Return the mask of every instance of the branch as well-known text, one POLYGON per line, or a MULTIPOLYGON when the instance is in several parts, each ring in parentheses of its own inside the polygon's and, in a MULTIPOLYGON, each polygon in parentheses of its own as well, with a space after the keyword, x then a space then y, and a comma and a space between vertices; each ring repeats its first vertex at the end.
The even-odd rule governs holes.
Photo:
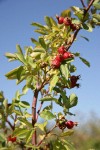
MULTIPOLYGON (((36 107, 37 103, 38 93, 39 91, 37 89, 34 91, 34 95, 32 105, 32 124, 33 128, 36 122, 36 107)), ((36 145, 37 142, 36 137, 36 130, 33 134, 32 139, 32 144, 35 145, 36 145)))
POLYGON ((40 113, 43 103, 43 101, 42 101, 39 108, 37 112, 36 120, 38 120, 38 117, 40 113))
POLYGON ((82 4, 82 5, 85 9, 86 7, 84 3, 84 0, 80 0, 82 4))
POLYGON ((48 135, 50 133, 58 126, 56 124, 52 129, 47 132, 43 138, 37 145, 37 146, 41 145, 41 144, 45 139, 48 135))
POLYGON ((91 0, 89 3, 87 8, 86 9, 84 16, 85 16, 88 11, 92 5, 95 0, 91 0))
POLYGON ((14 132, 14 127, 8 119, 6 121, 9 125, 14 132))
MULTIPOLYGON (((66 50, 68 51, 71 46, 76 38, 79 31, 80 31, 81 27, 81 25, 75 32, 72 36, 72 37, 68 44, 67 45, 66 50)), ((91 0, 86 9, 86 6, 85 8, 83 20, 84 23, 84 19, 87 13, 95 0, 91 0)), ((82 2, 84 1, 82 0, 81 0, 82 2)))

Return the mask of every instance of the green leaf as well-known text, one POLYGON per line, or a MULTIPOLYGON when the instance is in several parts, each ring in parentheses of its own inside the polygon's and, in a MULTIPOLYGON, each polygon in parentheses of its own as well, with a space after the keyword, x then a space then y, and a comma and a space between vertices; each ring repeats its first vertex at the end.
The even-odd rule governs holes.
POLYGON ((58 81, 59 78, 57 74, 55 74, 50 81, 50 85, 49 89, 50 87, 50 93, 56 85, 58 81))
POLYGON ((30 25, 35 26, 39 28, 44 29, 46 28, 42 25, 42 24, 34 22, 30 25))
POLYGON ((47 34, 45 30, 40 29, 36 29, 35 32, 40 33, 38 34, 46 35, 47 34))
POLYGON ((78 96, 77 98, 76 93, 75 95, 74 93, 70 95, 69 99, 70 103, 70 107, 69 108, 76 106, 78 102, 78 96))
POLYGON ((22 51, 20 45, 16 45, 16 48, 18 52, 16 53, 15 53, 18 59, 25 65, 27 65, 27 64, 22 51))
POLYGON ((2 142, 6 141, 6 138, 4 134, 0 133, 0 142, 2 142))
POLYGON ((30 104, 29 103, 25 101, 21 101, 20 103, 19 101, 19 105, 24 108, 29 108, 30 106, 30 104))
POLYGON ((73 134, 75 132, 72 130, 67 130, 69 131, 62 132, 60 136, 61 137, 69 136, 73 134))
POLYGON ((68 10, 63 10, 65 11, 61 12, 61 16, 64 17, 71 17, 71 10, 70 9, 66 9, 68 10))
POLYGON ((40 46, 38 46, 34 48, 33 51, 36 52, 45 53, 46 52, 44 48, 40 46))
POLYGON ((14 136, 19 136, 25 134, 29 131, 28 129, 20 128, 16 128, 13 133, 14 136))
POLYGON ((44 49, 48 48, 47 47, 43 38, 41 36, 39 39, 39 42, 44 49))
POLYGON ((32 128, 32 123, 30 122, 25 118, 19 117, 18 119, 21 123, 26 125, 27 127, 32 128))
POLYGON ((50 120, 56 118, 56 116, 52 113, 49 111, 45 110, 40 113, 40 117, 44 118, 46 120, 50 120))
POLYGON ((27 144, 31 141, 32 137, 33 134, 35 130, 31 129, 33 130, 28 131, 26 135, 26 144, 27 144))
POLYGON ((87 37, 81 36, 82 38, 89 42, 89 39, 87 37))
POLYGON ((47 16, 46 15, 44 19, 46 24, 46 25, 51 28, 52 26, 50 19, 51 18, 47 16))
POLYGON ((93 18, 97 19, 99 23, 100 21, 100 14, 93 14, 93 18))
POLYGON ((76 71, 76 67, 73 65, 71 65, 69 69, 71 73, 75 72, 76 71))
POLYGON ((21 77, 22 79, 22 75, 23 75, 25 70, 24 70, 23 66, 20 66, 12 70, 5 75, 7 78, 8 79, 12 79, 10 80, 16 79, 20 80, 21 77))
POLYGON ((77 53, 72 53, 77 57, 81 56, 80 55, 80 53, 76 52, 77 53))
POLYGON ((52 25, 53 26, 57 26, 57 24, 55 20, 51 17, 50 16, 50 21, 52 25))
POLYGON ((8 61, 13 61, 17 59, 16 55, 11 53, 6 53, 5 56, 10 60, 8 61))
POLYGON ((36 46, 40 45, 38 41, 37 41, 33 38, 31 38, 32 44, 33 42, 36 46))
POLYGON ((90 67, 90 63, 85 59, 81 57, 79 57, 82 62, 89 67, 90 67))
POLYGON ((85 24, 84 22, 82 25, 82 29, 83 28, 89 32, 92 32, 93 30, 93 29, 90 23, 85 24))
POLYGON ((47 125, 47 121, 43 122, 45 123, 37 123, 34 125, 43 131, 45 131, 46 125, 47 125))
POLYGON ((93 4, 93 5, 96 9, 100 10, 100 0, 95 0, 93 4))
POLYGON ((52 100, 57 101, 57 99, 52 97, 43 97, 45 98, 41 98, 40 101, 54 101, 52 100))
POLYGON ((60 68, 61 73, 65 78, 67 81, 68 79, 69 72, 67 64, 62 64, 61 63, 60 68))
POLYGON ((28 92, 29 88, 26 84, 22 89, 23 94, 26 94, 28 92))

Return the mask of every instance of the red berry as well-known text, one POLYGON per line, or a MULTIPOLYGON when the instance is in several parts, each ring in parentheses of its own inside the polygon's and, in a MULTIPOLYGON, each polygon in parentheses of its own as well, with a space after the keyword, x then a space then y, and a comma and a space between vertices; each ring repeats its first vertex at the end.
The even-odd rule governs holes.
POLYGON ((57 16, 56 17, 57 19, 59 24, 63 24, 64 18, 65 17, 59 16, 61 17, 57 16))
POLYGON ((12 137, 12 142, 16 142, 16 137, 12 137))
POLYGON ((10 140, 12 142, 16 142, 16 137, 12 137, 10 134, 7 138, 8 143, 10 140))
POLYGON ((71 24, 71 19, 67 17, 63 19, 65 20, 63 21, 66 26, 70 26, 71 24))
POLYGON ((58 48, 58 53, 62 55, 65 53, 65 48, 66 47, 62 46, 58 48))
POLYGON ((63 55, 63 59, 72 58, 73 56, 74 55, 69 52, 65 52, 63 55))
POLYGON ((74 126, 75 125, 73 121, 69 121, 65 122, 66 126, 68 129, 72 129, 74 126))
POLYGON ((59 68, 61 63, 58 59, 55 58, 52 62, 52 67, 55 68, 59 68))
POLYGON ((57 60, 61 62, 63 61, 63 59, 62 55, 59 55, 59 54, 54 58, 57 60))

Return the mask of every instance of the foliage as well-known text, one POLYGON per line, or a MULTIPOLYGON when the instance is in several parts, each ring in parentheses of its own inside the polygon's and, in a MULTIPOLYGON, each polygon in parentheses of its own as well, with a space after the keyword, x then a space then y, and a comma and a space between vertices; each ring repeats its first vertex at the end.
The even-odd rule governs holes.
MULTIPOLYGON (((1 139, 1 149, 11 149, 15 148, 18 149, 18 147, 28 149, 61 149, 70 150, 74 149, 73 145, 64 139, 65 136, 70 136, 74 131, 69 129, 73 128, 73 126, 77 126, 77 122, 69 121, 70 128, 66 126, 67 122, 68 122, 67 115, 75 115, 69 109, 76 106, 78 102, 78 98, 76 94, 72 93, 68 96, 66 91, 79 86, 80 84, 76 82, 80 79, 80 75, 75 75, 77 67, 73 65, 74 62, 77 57, 86 65, 90 68, 90 63, 86 59, 82 58, 80 53, 78 51, 77 53, 71 52, 71 46, 73 42, 77 40, 77 35, 80 30, 84 30, 92 32, 95 27, 100 25, 100 15, 98 12, 100 8, 100 0, 90 0, 86 7, 82 0, 83 9, 75 6, 63 11, 60 16, 56 16, 56 20, 51 17, 45 16, 45 26, 39 23, 33 22, 32 25, 36 27, 35 32, 39 33, 39 37, 38 40, 31 38, 31 40, 35 47, 29 46, 25 47, 25 54, 19 44, 16 46, 17 52, 13 53, 6 53, 6 57, 7 57, 9 61, 19 61, 21 65, 8 72, 5 76, 10 80, 16 80, 16 83, 19 84, 24 81, 25 85, 22 88, 22 94, 18 90, 13 99, 11 104, 9 104, 8 100, 4 98, 2 91, 0 94, 0 128, 2 129, 2 133, 0 135, 1 139), (28 113, 28 108, 30 108, 30 104, 26 101, 21 100, 21 97, 28 92, 29 88, 33 91, 32 114, 28 113), (58 129, 62 131, 59 135, 55 134, 53 135, 55 139, 48 142, 46 140, 52 136, 52 133, 55 128, 60 128, 58 129), (55 113, 53 111, 53 102, 60 106, 63 110, 63 112, 55 113), (49 123, 49 119, 55 122, 54 126, 49 130, 48 130, 47 126, 49 123), (50 105, 45 107, 42 109, 43 104, 48 101, 50 105), (44 122, 40 123, 38 117, 42 117, 44 122), (37 107, 37 101, 40 101, 40 105, 39 110, 37 107), (11 134, 7 125, 7 123, 12 130, 11 134), (37 133, 40 129, 41 135, 37 133), (18 137, 15 141, 14 137, 18 137)), ((85 40, 89 40, 87 38, 82 36, 85 40)))

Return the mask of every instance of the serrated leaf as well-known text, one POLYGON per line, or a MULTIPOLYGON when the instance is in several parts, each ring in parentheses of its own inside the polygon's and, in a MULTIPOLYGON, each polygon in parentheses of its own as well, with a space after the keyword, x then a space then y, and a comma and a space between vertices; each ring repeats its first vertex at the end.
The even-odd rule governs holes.
POLYGON ((60 67, 61 74, 65 77, 66 80, 68 80, 69 72, 67 64, 61 64, 60 67))
POLYGON ((43 131, 45 131, 46 125, 47 125, 47 121, 43 122, 45 123, 37 123, 34 125, 43 131))
POLYGON ((87 37, 81 36, 79 37, 81 37, 87 41, 89 42, 89 39, 87 37))
POLYGON ((47 16, 46 15, 44 19, 46 24, 46 25, 51 28, 52 26, 50 19, 51 18, 47 16))
POLYGON ((24 57, 24 55, 20 46, 21 45, 16 45, 17 53, 15 53, 18 59, 25 65, 27 65, 26 61, 24 57))
POLYGON ((16 128, 13 133, 14 136, 19 136, 25 134, 29 131, 28 129, 20 128, 16 128))
POLYGON ((49 89, 50 87, 50 93, 56 85, 58 81, 59 78, 57 74, 55 74, 50 81, 50 85, 49 89))
POLYGON ((65 11, 61 12, 61 16, 64 17, 71 17, 71 10, 70 9, 66 9, 68 10, 63 10, 65 11))
POLYGON ((71 107, 73 107, 77 105, 78 101, 78 96, 77 98, 76 94, 72 93, 74 94, 71 94, 69 98, 70 106, 71 107))
POLYGON ((73 134, 75 132, 72 130, 67 130, 69 131, 62 132, 60 136, 61 137, 69 136, 73 134))
POLYGON ((79 57, 82 62, 89 67, 90 67, 90 63, 85 59, 81 57, 79 57))
POLYGON ((56 118, 56 116, 52 113, 49 111, 45 110, 40 113, 40 117, 44 118, 46 120, 50 120, 56 118))

